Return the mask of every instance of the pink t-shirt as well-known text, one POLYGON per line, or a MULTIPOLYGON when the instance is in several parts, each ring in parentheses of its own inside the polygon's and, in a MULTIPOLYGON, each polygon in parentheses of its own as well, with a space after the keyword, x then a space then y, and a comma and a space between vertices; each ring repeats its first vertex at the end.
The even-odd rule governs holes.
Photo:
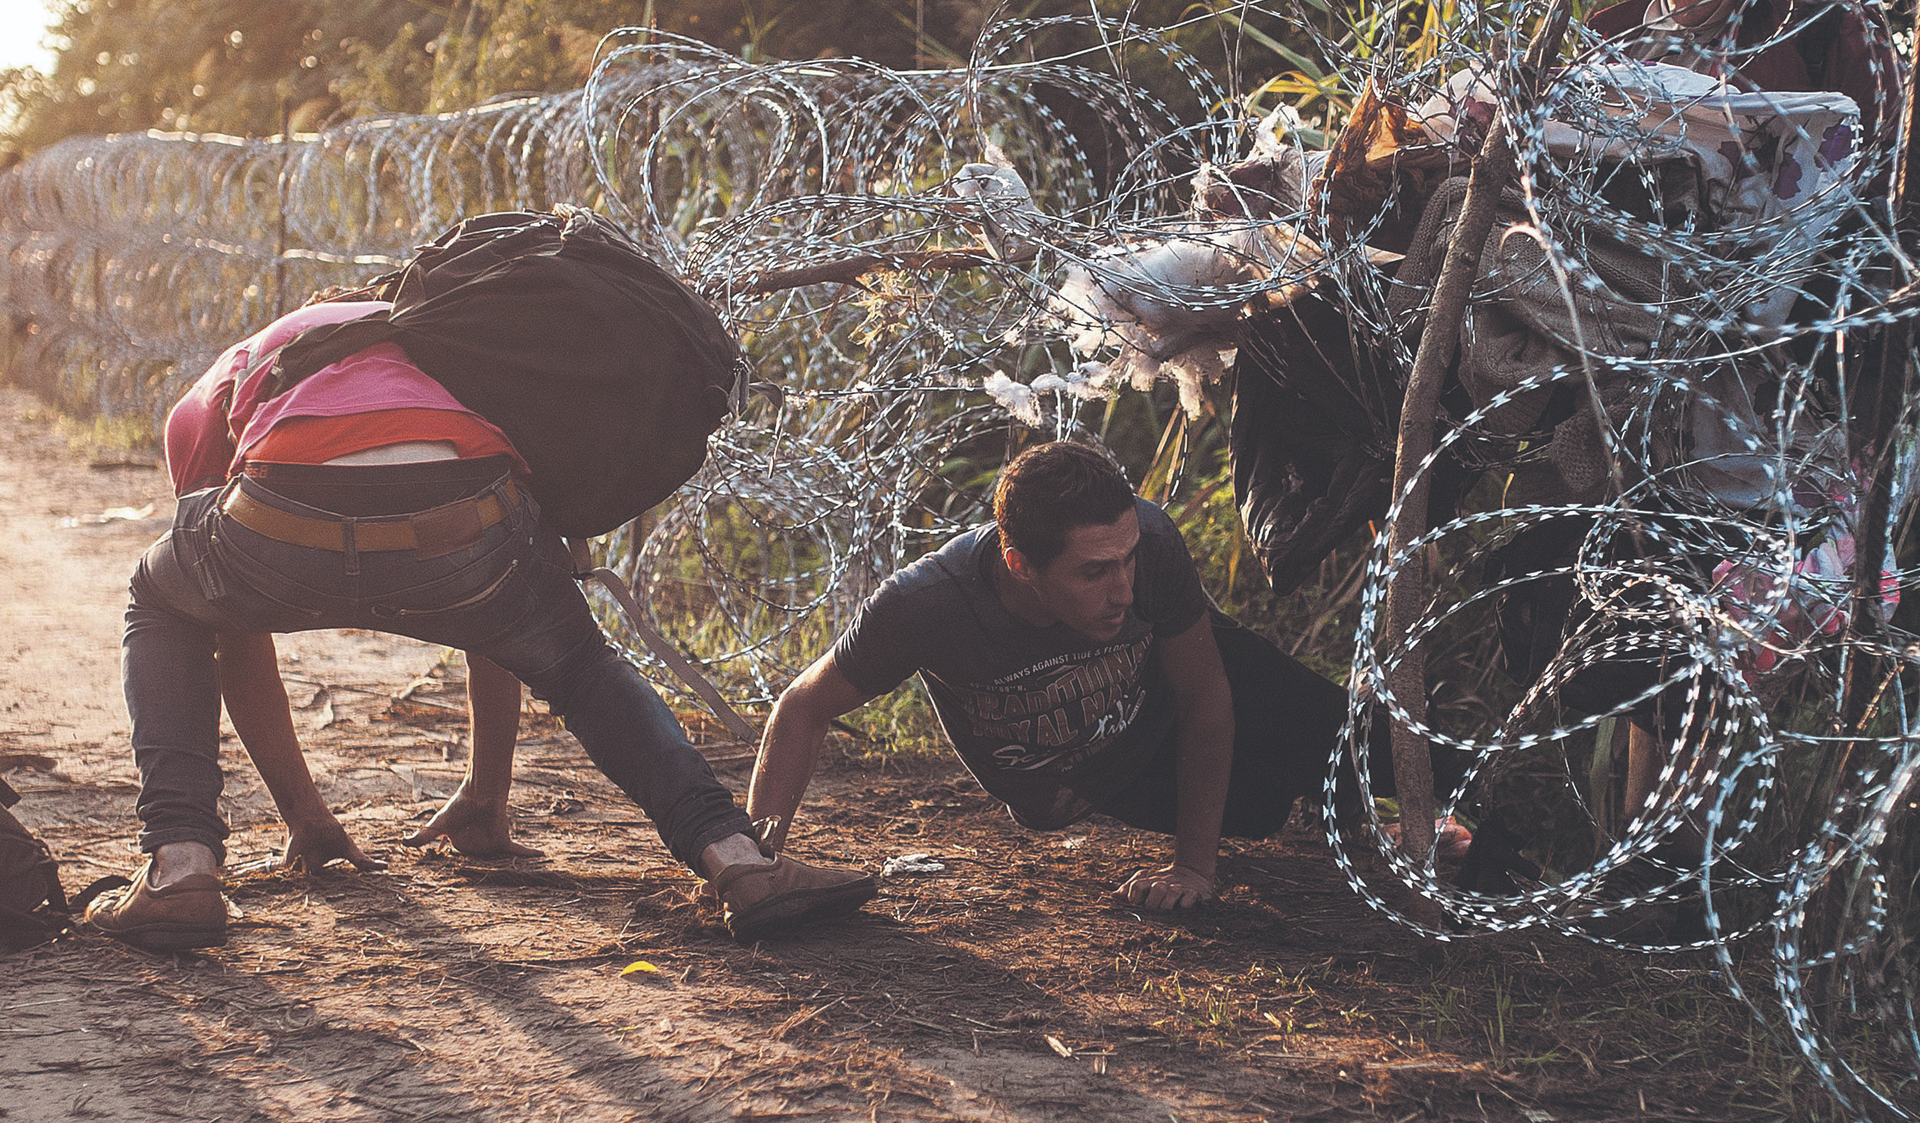
MULTIPOLYGON (((224 352, 171 410, 165 428, 165 447, 168 465, 177 495, 220 484, 242 469, 249 453, 277 423, 294 417, 344 417, 379 411, 417 409, 449 411, 497 436, 501 445, 512 448, 500 430, 464 407, 435 380, 415 367, 397 344, 380 344, 355 353, 311 375, 278 397, 260 401, 272 364, 247 373, 255 358, 279 347, 307 328, 354 320, 388 306, 381 302, 320 303, 296 310, 224 352)), ((436 439, 445 435, 436 431, 421 436, 436 439)), ((517 468, 524 475, 526 468, 516 455, 517 468)))

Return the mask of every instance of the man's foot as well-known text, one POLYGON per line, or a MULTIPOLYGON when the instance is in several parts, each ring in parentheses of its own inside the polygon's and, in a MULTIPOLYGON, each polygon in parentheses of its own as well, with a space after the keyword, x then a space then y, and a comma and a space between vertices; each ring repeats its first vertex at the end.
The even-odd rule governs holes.
POLYGON ((803 925, 850 914, 877 894, 877 881, 872 874, 812 867, 781 854, 768 864, 745 863, 728 866, 713 878, 709 885, 725 904, 725 922, 735 938, 745 943, 803 925))
POLYGON ((110 891, 88 906, 84 919, 107 936, 147 950, 165 951, 221 946, 227 942, 227 913, 218 875, 193 872, 156 889, 151 882, 156 863, 150 860, 136 875, 130 888, 110 891))

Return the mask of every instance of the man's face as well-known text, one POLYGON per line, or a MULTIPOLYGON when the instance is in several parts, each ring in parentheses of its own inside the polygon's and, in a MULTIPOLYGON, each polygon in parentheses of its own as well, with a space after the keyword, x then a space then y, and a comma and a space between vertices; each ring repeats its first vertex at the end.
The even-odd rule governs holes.
POLYGON ((1043 608, 1069 626, 1095 640, 1107 640, 1119 635, 1133 598, 1136 554, 1140 533, 1137 513, 1130 508, 1111 524, 1076 527, 1068 532, 1065 550, 1044 567, 1024 566, 1020 577, 1033 592, 1043 608))

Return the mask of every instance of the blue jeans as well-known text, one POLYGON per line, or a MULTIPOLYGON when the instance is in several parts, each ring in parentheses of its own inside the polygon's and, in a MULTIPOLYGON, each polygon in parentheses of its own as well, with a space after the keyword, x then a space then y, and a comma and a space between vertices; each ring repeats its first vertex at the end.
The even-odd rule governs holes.
MULTIPOLYGON (((143 851, 181 840, 204 843, 224 859, 225 824, 216 808, 224 784, 217 755, 221 703, 214 642, 219 632, 285 632, 325 628, 358 628, 398 634, 483 655, 515 675, 551 706, 601 771, 645 811, 676 858, 695 869, 704 847, 733 833, 751 833, 751 823, 653 689, 608 645, 571 573, 570 555, 558 537, 540 528, 537 504, 502 478, 489 487, 511 505, 507 515, 460 549, 424 560, 416 550, 365 551, 311 548, 270 539, 239 524, 221 508, 228 490, 240 488, 257 501, 307 518, 352 522, 243 478, 182 498, 173 526, 143 557, 133 576, 123 644, 123 679, 141 788, 137 806, 143 851)), ((352 469, 354 481, 376 480, 390 492, 427 465, 352 469)))

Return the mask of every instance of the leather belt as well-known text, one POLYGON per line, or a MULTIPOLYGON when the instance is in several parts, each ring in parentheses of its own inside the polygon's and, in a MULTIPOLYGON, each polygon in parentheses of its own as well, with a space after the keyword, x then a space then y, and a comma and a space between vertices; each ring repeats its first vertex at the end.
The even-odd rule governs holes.
POLYGON ((350 528, 354 550, 364 552, 416 550, 429 557, 450 552, 475 542, 483 532, 504 519, 521 495, 516 481, 509 481, 503 488, 410 515, 359 519, 316 519, 276 508, 251 496, 241 487, 232 488, 223 502, 222 511, 245 528, 277 541, 314 549, 346 551, 350 528))

